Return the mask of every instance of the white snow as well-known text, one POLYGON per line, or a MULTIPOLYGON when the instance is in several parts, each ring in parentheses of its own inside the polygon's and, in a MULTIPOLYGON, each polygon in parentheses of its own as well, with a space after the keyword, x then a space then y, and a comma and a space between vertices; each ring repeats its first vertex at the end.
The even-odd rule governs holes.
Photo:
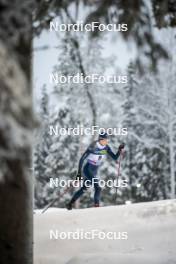
POLYGON ((63 209, 50 209, 44 214, 37 212, 34 216, 34 264, 97 264, 131 264, 172 264, 176 263, 176 200, 162 201, 105 207, 84 209, 77 209, 70 211, 63 209), (107 239, 103 240, 97 239, 92 240, 80 239, 69 239, 64 240, 58 239, 49 239, 49 234, 50 230, 61 232, 66 232, 80 230, 91 231, 92 229, 107 232, 111 231, 118 232, 128 232, 128 240, 113 240, 107 239))

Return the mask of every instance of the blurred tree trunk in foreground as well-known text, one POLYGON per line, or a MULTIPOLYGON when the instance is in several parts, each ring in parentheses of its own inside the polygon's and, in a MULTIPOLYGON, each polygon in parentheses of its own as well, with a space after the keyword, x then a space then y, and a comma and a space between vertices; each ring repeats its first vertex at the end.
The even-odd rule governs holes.
POLYGON ((32 109, 31 82, 31 60, 32 26, 32 13, 33 5, 32 0, 28 0, 24 1, 20 0, 0 0, 0 264, 25 264, 32 263, 32 178, 30 169, 31 151, 31 139, 33 122, 32 109))

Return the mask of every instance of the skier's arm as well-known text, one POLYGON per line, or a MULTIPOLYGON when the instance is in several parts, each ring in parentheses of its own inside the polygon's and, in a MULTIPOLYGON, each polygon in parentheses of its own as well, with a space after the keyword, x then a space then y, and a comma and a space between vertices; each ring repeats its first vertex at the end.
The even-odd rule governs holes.
POLYGON ((78 167, 78 174, 81 174, 81 171, 84 161, 90 153, 90 149, 88 148, 83 154, 80 159, 78 167))
POLYGON ((110 147, 108 145, 107 150, 107 152, 110 157, 114 160, 116 161, 120 155, 120 151, 118 150, 116 154, 112 151, 110 147))
POLYGON ((95 142, 93 142, 87 149, 83 154, 81 158, 80 159, 78 167, 77 179, 81 179, 81 172, 84 161, 88 156, 90 153, 93 153, 95 145, 95 142))
POLYGON ((94 152, 95 144, 97 142, 94 142, 90 144, 86 151, 85 151, 80 159, 78 167, 78 174, 81 174, 81 170, 85 159, 87 158, 89 154, 94 152))
POLYGON ((116 154, 115 155, 109 146, 107 146, 107 152, 109 155, 110 156, 112 157, 110 158, 114 158, 112 159, 117 160, 121 153, 122 149, 124 149, 124 145, 125 147, 124 143, 120 145, 116 154))

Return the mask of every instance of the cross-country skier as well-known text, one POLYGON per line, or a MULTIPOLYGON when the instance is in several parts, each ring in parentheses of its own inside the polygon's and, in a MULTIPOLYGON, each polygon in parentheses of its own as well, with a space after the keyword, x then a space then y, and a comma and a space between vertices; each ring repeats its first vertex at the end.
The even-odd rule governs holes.
POLYGON ((74 194, 72 198, 68 204, 66 206, 68 210, 71 210, 73 205, 78 198, 80 198, 87 189, 88 187, 88 182, 93 185, 93 186, 95 190, 94 197, 94 205, 95 207, 99 207, 100 196, 101 188, 99 185, 97 176, 97 172, 102 160, 107 154, 116 161, 120 155, 121 152, 124 147, 124 143, 120 145, 116 154, 114 154, 108 144, 108 137, 107 133, 102 133, 100 134, 99 135, 98 140, 92 143, 85 152, 82 156, 79 162, 77 177, 78 181, 82 179, 82 166, 83 168, 83 178, 84 178, 82 187, 77 191, 74 194), (83 167, 83 164, 86 159, 86 163, 83 167))

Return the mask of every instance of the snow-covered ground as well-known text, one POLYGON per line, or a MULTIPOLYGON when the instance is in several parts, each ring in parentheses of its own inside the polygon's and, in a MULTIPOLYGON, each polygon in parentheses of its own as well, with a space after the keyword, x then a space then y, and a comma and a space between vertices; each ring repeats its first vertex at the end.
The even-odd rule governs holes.
POLYGON ((68 211, 65 209, 49 209, 44 215, 38 210, 34 216, 34 264, 113 264, 172 264, 176 264, 176 200, 168 200, 166 201, 152 202, 118 206, 112 206, 108 207, 84 209, 68 211), (96 230, 106 233, 113 232, 120 233, 123 238, 126 236, 123 232, 127 232, 127 239, 86 239, 50 239, 50 231, 56 232, 65 232, 67 235, 69 231, 76 231, 82 233, 87 231, 96 230))

